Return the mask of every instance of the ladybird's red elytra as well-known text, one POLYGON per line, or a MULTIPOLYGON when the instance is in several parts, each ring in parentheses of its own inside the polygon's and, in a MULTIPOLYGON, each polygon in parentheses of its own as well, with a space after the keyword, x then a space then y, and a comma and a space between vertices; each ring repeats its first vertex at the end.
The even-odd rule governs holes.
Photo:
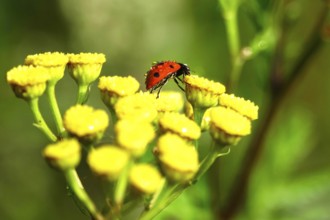
POLYGON ((157 95, 157 99, 159 96, 159 94, 162 87, 166 84, 168 80, 172 78, 179 87, 180 89, 184 91, 184 90, 178 81, 182 82, 182 79, 178 77, 188 75, 190 74, 190 70, 188 66, 185 64, 180 63, 175 61, 160 61, 162 62, 157 62, 152 66, 148 72, 147 71, 145 82, 147 91, 148 90, 150 90, 150 94, 151 93, 157 89, 159 89, 157 95))

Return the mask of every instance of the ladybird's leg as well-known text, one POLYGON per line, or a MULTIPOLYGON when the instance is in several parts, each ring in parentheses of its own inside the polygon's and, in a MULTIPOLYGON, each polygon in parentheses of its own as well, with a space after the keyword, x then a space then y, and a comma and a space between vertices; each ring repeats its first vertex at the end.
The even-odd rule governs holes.
POLYGON ((183 89, 182 87, 178 81, 177 79, 179 79, 182 83, 182 81, 179 77, 175 77, 173 78, 175 82, 182 91, 185 91, 184 87, 183 89))
POLYGON ((174 78, 178 79, 181 83, 185 83, 183 81, 180 77, 177 76, 174 78))
POLYGON ((160 92, 164 84, 163 84, 159 87, 156 98, 159 98, 160 92))

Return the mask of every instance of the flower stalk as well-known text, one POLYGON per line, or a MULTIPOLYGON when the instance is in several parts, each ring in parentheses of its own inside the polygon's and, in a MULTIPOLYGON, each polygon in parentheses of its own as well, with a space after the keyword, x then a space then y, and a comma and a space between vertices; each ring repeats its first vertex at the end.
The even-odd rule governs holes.
POLYGON ((40 111, 39 106, 39 100, 38 98, 34 98, 32 99, 27 101, 32 112, 34 117, 34 124, 37 128, 43 132, 50 141, 54 142, 58 139, 50 129, 44 119, 40 111))
POLYGON ((230 146, 220 146, 214 141, 213 141, 210 149, 206 156, 201 163, 200 167, 198 172, 194 178, 194 182, 198 181, 209 169, 214 163, 216 159, 222 156, 228 155, 230 152, 230 146), (226 149, 227 149, 225 152, 223 151, 226 149))
POLYGON ((102 216, 98 211, 95 205, 90 198, 86 192, 83 186, 75 169, 69 169, 64 171, 64 175, 70 189, 79 200, 85 207, 88 211, 91 216, 94 220, 105 220, 102 216))
POLYGON ((229 81, 227 87, 228 91, 234 91, 237 86, 240 76, 242 68, 243 62, 240 55, 240 42, 238 22, 238 9, 240 5, 240 0, 219 0, 220 7, 221 7, 224 19, 229 49, 231 61, 231 70, 229 76, 229 81))
POLYGON ((48 83, 46 90, 46 92, 48 99, 50 107, 51 112, 53 117, 55 121, 56 129, 57 127, 57 132, 60 137, 63 137, 65 130, 63 126, 62 116, 60 111, 58 105, 55 93, 55 84, 51 83, 48 83))

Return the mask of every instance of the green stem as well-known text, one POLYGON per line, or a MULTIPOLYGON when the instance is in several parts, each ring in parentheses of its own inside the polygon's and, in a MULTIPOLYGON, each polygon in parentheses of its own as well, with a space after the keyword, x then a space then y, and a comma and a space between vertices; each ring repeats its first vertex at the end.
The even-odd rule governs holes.
POLYGON ((199 170, 194 179, 196 179, 192 182, 194 182, 198 181, 200 177, 204 175, 209 168, 210 168, 217 158, 228 154, 230 153, 230 146, 217 146, 215 142, 213 142, 210 150, 207 155, 203 160, 200 166, 199 170), (225 148, 229 149, 225 152, 223 152, 225 148))
POLYGON ((110 114, 111 119, 111 123, 112 125, 116 124, 117 120, 116 113, 113 107, 108 107, 110 114))
POLYGON ((225 22, 226 31, 228 39, 229 49, 232 61, 234 61, 239 53, 240 49, 240 44, 238 27, 237 10, 235 7, 234 9, 230 10, 224 12, 224 16, 225 22))
POLYGON ((165 187, 165 191, 164 191, 162 196, 160 196, 159 201, 158 200, 151 210, 145 210, 141 215, 140 220, 150 220, 154 218, 157 215, 164 209, 174 201, 189 185, 187 184, 175 184, 177 185, 172 185, 165 187))
POLYGON ((79 84, 78 87, 78 95, 76 104, 83 104, 87 101, 89 93, 89 85, 85 84, 79 84))
POLYGON ((133 164, 133 160, 130 160, 123 172, 121 174, 119 178, 115 189, 114 196, 115 208, 114 212, 117 217, 118 217, 124 200, 127 187, 128 183, 128 177, 129 171, 130 169, 133 164))
POLYGON ((201 108, 197 108, 195 106, 193 109, 194 120, 200 127, 201 125, 202 121, 204 113, 205 113, 206 109, 201 108))
POLYGON ((63 126, 62 116, 61 115, 58 105, 55 93, 55 85, 57 85, 53 83, 49 83, 46 90, 50 106, 51 112, 54 118, 58 134, 62 137, 65 131, 65 130, 63 126))
POLYGON ((100 213, 97 210, 94 204, 84 189, 81 182, 75 169, 70 169, 65 171, 64 170, 64 174, 67 182, 70 188, 74 194, 79 200, 85 206, 92 217, 92 219, 97 220, 102 220, 104 219, 100 213))
POLYGON ((35 123, 34 125, 44 133, 48 138, 50 140, 54 142, 58 139, 50 129, 46 123, 40 111, 39 106, 39 100, 38 98, 34 98, 34 99, 29 100, 28 103, 33 114, 35 123))
POLYGON ((229 77, 228 90, 234 90, 236 87, 238 83, 240 76, 243 63, 240 56, 240 40, 239 36, 238 19, 237 15, 238 5, 237 7, 233 7, 230 9, 223 9, 227 38, 228 41, 230 54, 232 67, 231 70, 229 77))
MULTIPOLYGON (((206 110, 207 109, 201 108, 199 108, 193 107, 193 112, 194 120, 198 125, 199 126, 201 127, 202 122, 204 114, 206 110)), ((199 144, 198 140, 195 140, 194 143, 196 149, 198 150, 199 146, 199 144)))

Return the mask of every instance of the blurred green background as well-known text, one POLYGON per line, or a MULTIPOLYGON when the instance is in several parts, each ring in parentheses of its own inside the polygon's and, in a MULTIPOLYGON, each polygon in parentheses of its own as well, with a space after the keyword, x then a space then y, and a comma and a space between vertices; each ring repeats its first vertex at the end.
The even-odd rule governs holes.
MULTIPOLYGON (((213 166, 207 177, 190 189, 156 219, 250 219, 257 220, 280 219, 330 219, 330 162, 329 158, 330 126, 330 82, 329 65, 330 47, 327 42, 330 33, 327 21, 328 1, 290 0, 244 0, 238 12, 241 49, 250 46, 254 55, 244 63, 238 86, 231 92, 257 103, 260 108, 260 118, 253 124, 254 132, 233 148, 230 155, 222 158, 213 166)), ((22 63, 27 55, 50 51, 73 52, 100 52, 106 54, 107 60, 101 75, 133 75, 140 81, 143 89, 144 75, 153 61, 166 60, 176 60, 188 64, 193 72, 211 79, 226 83, 232 68, 224 19, 217 0, 208 1, 190 0, 147 1, 137 0, 81 0, 29 0, 2 0, 0 4, 0 71, 2 75, 0 82, 0 119, 1 123, 0 144, 0 219, 10 220, 75 219, 86 219, 67 195, 64 179, 61 174, 48 167, 40 153, 47 140, 32 124, 33 119, 26 103, 16 98, 4 78, 9 69, 22 63)), ((57 95, 62 112, 75 102, 76 93, 74 81, 67 76, 57 86, 57 95)), ((89 102, 96 107, 103 107, 95 84, 89 102)), ((166 89, 178 89, 173 82, 166 84, 166 89)), ((92 192, 97 191, 91 182, 88 187, 92 192)), ((41 100, 41 108, 45 107, 45 100, 41 100)), ((87 173, 83 178, 88 179, 87 173)))

